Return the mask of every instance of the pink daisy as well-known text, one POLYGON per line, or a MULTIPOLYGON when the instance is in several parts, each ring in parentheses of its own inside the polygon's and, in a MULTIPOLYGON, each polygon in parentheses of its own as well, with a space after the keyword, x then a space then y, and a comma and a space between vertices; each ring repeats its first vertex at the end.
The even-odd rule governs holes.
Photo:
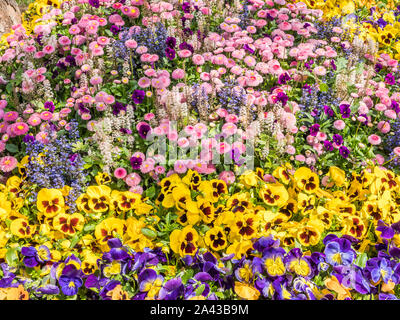
POLYGON ((368 137, 368 142, 373 145, 379 145, 381 143, 381 139, 378 135, 374 134, 373 134, 368 137))
POLYGON ((235 174, 231 171, 224 171, 219 174, 218 179, 222 180, 227 183, 226 184, 230 185, 230 184, 234 183, 235 179, 235 174))
POLYGON ((155 168, 155 172, 158 174, 164 174, 165 172, 165 167, 161 166, 156 166, 155 168))
POLYGON ((181 174, 186 172, 187 170, 187 168, 185 162, 182 160, 177 160, 174 165, 174 168, 175 172, 179 173, 181 174))
POLYGON ((12 156, 5 156, 0 159, 0 170, 2 170, 4 172, 10 172, 17 167, 18 162, 16 158, 12 156))
POLYGON ((126 169, 125 169, 121 167, 120 167, 116 169, 115 168, 114 175, 117 179, 124 179, 126 177, 127 173, 126 169))
POLYGON ((140 181, 141 183, 141 178, 139 174, 135 173, 130 173, 125 177, 125 181, 127 184, 127 185, 131 187, 139 185, 140 181))
POLYGON ((186 49, 182 50, 179 50, 178 52, 178 56, 181 58, 186 58, 191 56, 192 54, 190 50, 186 49))
POLYGON ((142 187, 138 185, 139 186, 134 186, 129 189, 130 192, 134 193, 142 195, 141 194, 143 193, 143 189, 142 187))
POLYGON ((154 169, 154 163, 150 161, 146 160, 141 164, 140 169, 140 171, 145 174, 146 173, 148 173, 154 169))
POLYGON ((40 118, 45 121, 50 120, 53 118, 53 114, 51 112, 47 111, 43 111, 40 115, 40 118))
POLYGON ((151 83, 150 79, 146 77, 143 77, 139 79, 138 83, 139 87, 144 88, 150 87, 151 83))
POLYGON ((229 123, 225 123, 222 127, 222 132, 228 136, 233 135, 237 132, 237 126, 233 123, 227 122, 229 123))
POLYGON ((48 45, 43 48, 43 52, 46 54, 50 54, 54 52, 55 50, 54 46, 50 45, 48 45))
POLYGON ((22 122, 17 122, 12 125, 12 132, 17 136, 24 135, 28 132, 29 128, 29 127, 26 123, 22 122))
POLYGON ((14 111, 10 111, 6 113, 5 114, 3 118, 5 121, 11 122, 14 121, 18 118, 18 112, 14 111))

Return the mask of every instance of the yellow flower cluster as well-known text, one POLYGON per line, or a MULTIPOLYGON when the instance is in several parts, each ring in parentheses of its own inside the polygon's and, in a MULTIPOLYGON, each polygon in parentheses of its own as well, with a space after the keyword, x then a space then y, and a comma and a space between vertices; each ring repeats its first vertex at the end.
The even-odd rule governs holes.
POLYGON ((142 252, 145 247, 153 249, 154 245, 151 239, 142 233, 142 229, 155 230, 149 224, 154 225, 159 219, 150 215, 153 207, 145 202, 140 195, 127 191, 123 192, 114 190, 105 185, 92 186, 88 187, 86 193, 82 194, 76 202, 78 211, 73 214, 65 201, 71 188, 67 187, 60 189, 41 189, 37 194, 36 207, 32 206, 27 199, 30 193, 22 179, 16 176, 7 179, 6 185, 0 185, 0 258, 4 259, 8 251, 24 243, 37 247, 39 256, 41 252, 40 246, 45 245, 50 249, 52 261, 59 261, 74 252, 83 258, 82 263, 82 269, 84 273, 89 274, 97 268, 96 261, 102 253, 109 250, 107 242, 110 238, 120 237, 124 244, 134 250, 142 252))
MULTIPOLYGON (((53 8, 60 8, 62 0, 36 0, 30 3, 26 11, 22 12, 21 17, 21 23, 26 31, 26 35, 32 33, 36 25, 41 24, 40 19, 53 8)), ((13 34, 14 32, 12 29, 10 32, 2 35, 0 42, 1 47, 7 46, 7 40, 6 42, 7 37, 13 34)))
POLYGON ((302 167, 294 171, 288 164, 273 171, 274 182, 266 182, 261 178, 264 174, 262 169, 247 172, 240 177, 239 184, 242 190, 229 196, 225 182, 220 180, 202 181, 196 172, 191 171, 181 180, 176 174, 161 181, 162 189, 158 197, 158 204, 170 209, 174 207, 178 216, 177 221, 185 228, 174 230, 170 235, 170 248, 180 256, 193 255, 200 248, 208 249, 217 254, 234 254, 238 259, 252 247, 252 239, 272 235, 281 240, 282 245, 290 248, 301 245, 305 248, 318 245, 327 232, 351 236, 360 240, 364 240, 362 250, 368 244, 367 235, 368 229, 376 226, 379 220, 392 224, 400 220, 400 178, 391 171, 383 170, 378 167, 363 170, 360 174, 353 173, 352 178, 346 181, 345 171, 333 166, 324 180, 326 187, 321 187, 320 177, 308 168, 302 167))
POLYGON ((37 0, 29 4, 28 9, 22 13, 22 23, 26 30, 28 34, 32 32, 38 21, 42 16, 48 12, 53 8, 60 8, 61 2, 60 0, 37 0))
POLYGON ((396 41, 400 33, 400 22, 396 21, 394 13, 392 10, 396 8, 397 2, 393 0, 380 1, 372 0, 329 0, 325 1, 321 0, 302 0, 310 8, 323 10, 324 18, 328 20, 337 17, 344 17, 344 26, 351 38, 357 33, 360 39, 365 40, 371 39, 375 41, 379 44, 379 53, 385 53, 390 54, 392 58, 400 59, 400 42, 396 41), (361 23, 355 22, 353 14, 359 14, 361 9, 368 9, 375 8, 369 20, 377 21, 381 17, 387 24, 384 28, 376 27, 369 23, 365 22, 361 23), (345 16, 350 15, 348 19, 345 16))
POLYGON ((331 0, 298 0, 295 2, 302 2, 306 4, 308 8, 315 9, 322 9, 325 18, 330 19, 334 17, 342 16, 355 13, 356 9, 369 8, 376 7, 378 13, 387 11, 395 8, 396 4, 396 0, 388 0, 384 1, 380 0, 331 0))
MULTIPOLYGON (((392 225, 400 220, 400 178, 391 171, 375 167, 365 169, 358 174, 353 172, 350 179, 346 179, 345 172, 337 167, 331 167, 327 175, 322 178, 308 168, 302 167, 295 170, 288 164, 275 168, 269 182, 264 181, 263 169, 245 172, 230 188, 222 179, 203 180, 197 172, 191 170, 182 178, 175 174, 165 178, 159 183, 160 191, 152 200, 131 192, 113 190, 104 183, 107 179, 96 177, 99 185, 90 186, 76 201, 77 211, 72 213, 66 202, 70 187, 60 189, 41 189, 37 195, 36 206, 29 205, 29 190, 20 178, 15 176, 8 179, 7 183, 0 186, 0 258, 4 258, 8 251, 23 243, 36 247, 40 256, 40 245, 45 245, 50 249, 52 260, 57 261, 75 252, 82 258, 81 270, 88 275, 97 269, 96 261, 102 253, 109 250, 107 241, 118 236, 124 245, 136 251, 141 251, 145 248, 163 247, 166 251, 170 249, 179 256, 194 255, 198 250, 203 251, 209 250, 218 256, 234 254, 236 258, 240 258, 253 248, 253 239, 273 235, 281 241, 282 246, 289 248, 297 247, 310 248, 320 244, 325 234, 348 235, 361 240, 361 252, 381 234, 373 235, 374 230, 380 220, 392 225), (171 228, 165 228, 166 215, 170 215, 171 228)), ((115 274, 119 273, 120 264, 108 266, 106 273, 115 274)), ((400 238, 395 234, 394 243, 400 246, 400 238)))

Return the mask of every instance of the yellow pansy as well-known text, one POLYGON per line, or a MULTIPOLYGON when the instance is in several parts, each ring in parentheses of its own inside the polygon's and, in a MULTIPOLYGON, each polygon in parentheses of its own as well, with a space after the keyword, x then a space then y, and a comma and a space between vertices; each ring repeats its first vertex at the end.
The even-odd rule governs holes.
POLYGON ((107 173, 103 172, 98 172, 96 176, 95 175, 95 180, 98 185, 103 185, 111 183, 111 178, 107 173))
POLYGON ((209 246, 212 250, 217 251, 225 249, 227 246, 227 239, 224 230, 220 227, 214 227, 206 232, 205 237, 205 242, 207 246, 209 246))
POLYGON ((267 205, 281 207, 285 205, 289 199, 289 194, 284 185, 283 185, 279 183, 271 183, 269 184, 265 184, 263 188, 261 189, 260 190, 259 194, 261 198, 267 205))
POLYGON ((240 183, 241 183, 247 188, 255 187, 261 179, 259 177, 254 171, 248 170, 241 175, 239 179, 240 183))
POLYGON ((297 169, 295 173, 294 172, 294 177, 297 187, 301 190, 306 192, 307 193, 314 193, 319 187, 319 179, 318 175, 310 170, 310 169, 306 167, 302 167, 298 169, 297 169))
POLYGON ((247 300, 258 300, 260 295, 260 293, 257 289, 252 286, 248 284, 237 281, 235 281, 234 288, 235 293, 241 298, 247 300))
POLYGON ((111 190, 108 186, 104 185, 99 185, 101 186, 92 186, 88 187, 86 193, 89 197, 88 206, 95 212, 105 212, 109 210, 110 208, 110 202, 111 190))
POLYGON ((244 254, 245 255, 246 255, 248 251, 252 250, 253 246, 253 244, 251 240, 245 240, 239 241, 235 240, 226 250, 226 255, 234 254, 234 258, 240 260, 244 254))
POLYGON ((269 275, 273 277, 277 276, 281 276, 285 274, 286 270, 285 264, 284 264, 282 255, 278 254, 271 254, 266 257, 265 256, 264 265, 265 269, 269 275))
POLYGON ((60 213, 64 211, 64 198, 61 191, 57 189, 50 189, 44 188, 46 189, 42 189, 38 192, 37 199, 37 207, 39 211, 43 213, 47 217, 53 217, 60 213))
POLYGON ((83 216, 81 214, 77 213, 70 214, 60 213, 53 220, 53 225, 55 229, 61 232, 66 235, 71 236, 80 231, 83 229, 85 220, 83 216))
POLYGON ((10 226, 10 230, 12 234, 20 238, 30 238, 34 232, 36 227, 29 224, 28 220, 21 218, 19 218, 12 221, 10 226))
POLYGON ((335 166, 331 166, 329 170, 329 176, 339 188, 345 185, 346 178, 345 176, 345 172, 341 169, 335 166))
POLYGON ((196 230, 191 226, 187 226, 181 230, 174 230, 170 235, 170 246, 173 251, 183 257, 186 255, 194 255, 197 250, 197 244, 199 236, 196 230))
POLYGON ((112 217, 104 220, 99 223, 95 228, 95 236, 101 245, 107 244, 108 240, 117 236, 117 234, 121 236, 124 234, 124 227, 125 223, 124 220, 123 220, 116 218, 112 217))

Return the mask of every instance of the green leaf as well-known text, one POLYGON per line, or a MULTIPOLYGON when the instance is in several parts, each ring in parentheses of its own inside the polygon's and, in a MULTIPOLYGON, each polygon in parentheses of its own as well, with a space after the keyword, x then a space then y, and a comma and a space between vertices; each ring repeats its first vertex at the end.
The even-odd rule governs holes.
POLYGON ((17 145, 11 144, 7 144, 6 146, 6 150, 10 152, 11 153, 17 153, 19 150, 17 145))
POLYGON ((17 265, 18 263, 18 261, 17 248, 9 248, 7 251, 6 256, 5 256, 7 264, 13 267, 17 265))
POLYGON ((368 258, 367 254, 365 252, 363 253, 357 257, 356 261, 355 259, 355 264, 360 267, 363 268, 366 266, 366 262, 368 258))
POLYGON ((200 296, 203 292, 205 288, 205 284, 200 285, 195 291, 196 295, 196 296, 200 296))
POLYGON ((150 238, 153 239, 157 237, 157 233, 153 230, 146 228, 142 228, 141 230, 142 234, 146 235, 145 236, 150 238))
POLYGON ((322 82, 319 84, 319 87, 321 92, 325 92, 328 91, 329 88, 327 84, 322 82))
POLYGON ((70 248, 72 248, 79 242, 80 238, 80 237, 77 233, 71 240, 70 248))
POLYGON ((187 269, 181 278, 183 283, 186 284, 188 280, 192 278, 194 273, 194 270, 192 269, 187 269))
POLYGON ((10 94, 12 93, 13 84, 14 83, 10 81, 7 85, 6 88, 7 93, 10 94))
POLYGON ((152 187, 148 188, 145 192, 146 197, 153 198, 155 195, 155 186, 153 185, 152 187))
POLYGON ((83 231, 85 231, 85 232, 94 230, 96 226, 96 223, 90 223, 92 224, 88 224, 84 226, 83 231))
POLYGON ((217 291, 216 293, 215 291, 215 295, 219 298, 224 299, 225 297, 223 292, 221 292, 217 291))

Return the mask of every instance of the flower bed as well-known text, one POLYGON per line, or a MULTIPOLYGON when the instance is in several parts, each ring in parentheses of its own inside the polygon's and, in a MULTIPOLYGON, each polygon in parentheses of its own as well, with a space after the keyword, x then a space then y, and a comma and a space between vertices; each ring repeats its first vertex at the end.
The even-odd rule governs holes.
POLYGON ((73 0, 32 3, 25 14, 23 23, 4 36, 0 57, 0 183, 0 294, 3 299, 172 299, 300 299, 398 299, 400 278, 400 212, 399 139, 400 91, 398 64, 399 51, 398 40, 400 8, 371 2, 366 9, 356 1, 333 2, 275 0, 160 2, 137 0, 73 0))

